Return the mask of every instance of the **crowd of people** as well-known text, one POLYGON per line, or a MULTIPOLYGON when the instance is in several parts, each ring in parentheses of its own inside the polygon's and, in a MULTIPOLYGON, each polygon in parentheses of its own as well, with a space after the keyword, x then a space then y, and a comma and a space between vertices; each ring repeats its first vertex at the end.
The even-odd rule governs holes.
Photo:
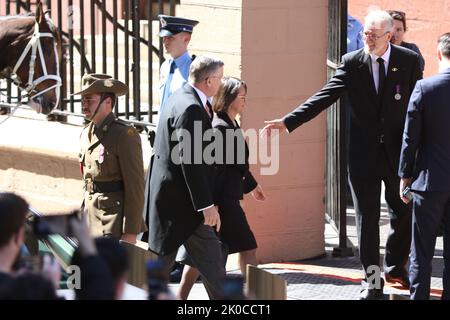
MULTIPOLYGON (((159 120, 145 186, 141 141, 135 129, 114 116, 113 110, 118 96, 126 94, 129 88, 122 82, 102 74, 87 74, 82 77, 82 111, 90 122, 82 131, 79 158, 84 187, 83 209, 87 220, 71 219, 71 227, 79 246, 71 261, 82 268, 82 290, 76 290, 76 299, 117 299, 122 296, 126 280, 127 256, 117 240, 135 243, 142 232, 150 250, 159 256, 159 261, 147 265, 158 278, 168 282, 170 273, 183 272, 177 298, 186 299, 199 274, 211 299, 224 299, 227 255, 238 252, 243 282, 246 277, 246 265, 257 265, 257 242, 240 202, 244 194, 251 193, 256 201, 265 201, 266 195, 249 168, 249 150, 239 125, 239 116, 245 112, 248 87, 246 81, 233 77, 224 77, 224 62, 215 58, 190 55, 187 49, 197 20, 161 15, 161 36, 168 58, 161 67, 159 120), (195 135, 204 136, 210 130, 223 140, 219 154, 235 156, 211 163, 202 158, 209 144, 200 138, 200 146, 195 135), (185 268, 173 268, 176 261, 185 268)), ((411 290, 411 299, 429 299, 431 270, 430 266, 437 234, 444 220, 444 248, 449 248, 450 227, 449 220, 450 144, 446 138, 450 133, 446 121, 450 115, 446 107, 450 90, 450 33, 443 34, 437 42, 440 74, 421 81, 425 63, 417 45, 402 40, 407 26, 404 12, 374 10, 365 17, 364 26, 349 16, 349 49, 336 73, 321 90, 284 117, 266 122, 263 132, 267 137, 280 131, 291 132, 312 119, 346 93, 349 101, 348 164, 349 183, 355 208, 360 258, 364 273, 360 299, 381 299, 385 281, 398 283, 411 290), (385 199, 390 208, 390 228, 383 265, 384 276, 376 285, 372 281, 373 266, 380 266, 380 246, 379 231, 381 183, 385 185, 385 199), (405 192, 413 190, 412 199, 405 192)), ((20 196, 2 192, 0 199, 0 297, 56 299, 55 284, 49 276, 17 272, 13 267, 24 241, 24 228, 28 205, 20 196), (22 288, 31 283, 37 284, 25 294, 22 288)), ((450 254, 444 252, 445 266, 443 300, 450 296, 450 254)), ((151 287, 163 287, 159 281, 153 281, 151 287)))

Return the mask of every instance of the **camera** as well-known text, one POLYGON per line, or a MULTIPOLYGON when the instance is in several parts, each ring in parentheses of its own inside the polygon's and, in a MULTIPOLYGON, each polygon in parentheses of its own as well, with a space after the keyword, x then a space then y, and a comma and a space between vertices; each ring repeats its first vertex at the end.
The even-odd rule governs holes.
POLYGON ((151 260, 146 263, 147 275, 147 281, 149 294, 148 299, 151 300, 162 300, 165 296, 170 296, 170 292, 168 286, 168 282, 169 280, 167 272, 165 268, 164 262, 161 260, 151 260))
POLYGON ((45 237, 49 235, 56 234, 65 235, 69 237, 73 236, 70 226, 70 219, 78 219, 78 211, 74 211, 69 213, 55 215, 35 216, 33 222, 33 228, 34 234, 38 237, 45 237))

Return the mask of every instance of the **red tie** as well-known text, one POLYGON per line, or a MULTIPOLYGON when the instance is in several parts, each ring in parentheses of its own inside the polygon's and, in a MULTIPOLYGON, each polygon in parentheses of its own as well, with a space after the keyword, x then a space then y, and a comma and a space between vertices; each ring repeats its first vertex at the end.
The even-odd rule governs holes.
POLYGON ((209 101, 207 100, 206 104, 205 109, 207 112, 211 120, 212 118, 212 107, 209 101))

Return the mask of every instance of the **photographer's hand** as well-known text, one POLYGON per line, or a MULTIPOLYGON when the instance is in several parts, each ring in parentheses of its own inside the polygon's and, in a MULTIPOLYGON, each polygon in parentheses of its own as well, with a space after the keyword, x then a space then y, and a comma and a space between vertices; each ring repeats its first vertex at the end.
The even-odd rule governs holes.
POLYGON ((47 254, 43 256, 43 260, 42 271, 43 276, 50 280, 54 286, 55 290, 59 288, 59 282, 61 278, 61 268, 56 259, 55 259, 51 256, 47 254))
POLYGON ((94 241, 94 239, 90 236, 85 214, 83 214, 81 219, 75 218, 70 219, 69 222, 73 236, 77 239, 79 243, 79 247, 83 256, 96 255, 97 253, 96 247, 94 241))

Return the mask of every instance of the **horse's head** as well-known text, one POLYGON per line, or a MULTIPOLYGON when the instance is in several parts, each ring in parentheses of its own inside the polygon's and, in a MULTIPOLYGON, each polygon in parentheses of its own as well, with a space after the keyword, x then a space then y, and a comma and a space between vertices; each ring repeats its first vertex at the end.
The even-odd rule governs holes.
POLYGON ((23 89, 27 91, 31 107, 39 113, 49 114, 60 102, 60 93, 61 79, 59 69, 61 58, 61 38, 57 30, 50 20, 44 14, 41 3, 38 3, 34 21, 29 22, 32 29, 29 30, 29 35, 26 39, 23 50, 14 67, 12 75, 15 82, 23 89))

